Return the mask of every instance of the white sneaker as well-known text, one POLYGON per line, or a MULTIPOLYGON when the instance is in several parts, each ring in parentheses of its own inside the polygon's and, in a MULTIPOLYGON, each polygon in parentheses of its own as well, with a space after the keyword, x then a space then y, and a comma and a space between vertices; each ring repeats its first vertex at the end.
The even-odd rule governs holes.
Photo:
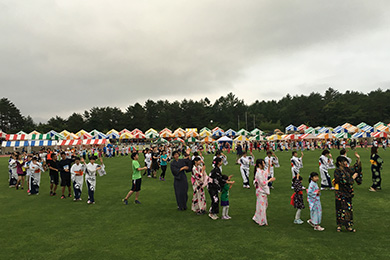
POLYGON ((314 229, 314 230, 318 231, 322 231, 326 230, 322 227, 318 225, 319 226, 315 226, 314 229))
POLYGON ((326 190, 326 188, 321 187, 320 189, 321 191, 326 190))
POLYGON ((314 229, 315 226, 312 222, 310 218, 308 221, 307 219, 307 223, 313 227, 314 229))

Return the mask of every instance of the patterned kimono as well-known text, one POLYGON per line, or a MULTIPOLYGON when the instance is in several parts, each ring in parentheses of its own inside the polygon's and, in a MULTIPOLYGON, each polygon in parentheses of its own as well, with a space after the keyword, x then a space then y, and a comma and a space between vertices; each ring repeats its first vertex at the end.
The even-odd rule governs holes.
POLYGON ((320 195, 316 193, 320 190, 316 182, 311 181, 307 190, 307 198, 309 205, 310 211, 311 221, 314 225, 318 225, 321 223, 322 215, 322 208, 321 206, 320 195))
POLYGON ((302 182, 295 178, 293 181, 294 194, 291 197, 291 204, 297 209, 303 209, 305 208, 303 198, 303 189, 302 182))
POLYGON ((258 224, 261 226, 268 225, 267 219, 266 216, 266 210, 268 206, 268 201, 267 197, 270 193, 270 189, 268 185, 267 186, 268 175, 268 171, 259 169, 257 169, 257 171, 255 175, 254 185, 256 188, 256 195, 257 199, 256 206, 256 210, 254 215, 252 219, 258 224))
POLYGON ((191 180, 193 188, 192 210, 192 211, 197 212, 201 212, 205 211, 206 207, 206 203, 204 189, 204 185, 203 181, 204 179, 202 166, 198 166, 198 167, 194 166, 192 170, 192 176, 191 180))
POLYGON ((377 154, 373 154, 370 159, 371 165, 372 179, 373 183, 371 187, 374 189, 381 189, 381 170, 383 161, 381 157, 377 154))
MULTIPOLYGON (((356 164, 351 168, 337 168, 334 173, 335 192, 336 206, 336 217, 337 225, 340 226, 344 225, 347 228, 351 228, 353 225, 353 214, 352 199, 354 195, 353 190, 354 178, 353 180, 352 176, 354 172, 360 164, 356 164)), ((360 176, 358 176, 357 180, 360 180, 360 176)))

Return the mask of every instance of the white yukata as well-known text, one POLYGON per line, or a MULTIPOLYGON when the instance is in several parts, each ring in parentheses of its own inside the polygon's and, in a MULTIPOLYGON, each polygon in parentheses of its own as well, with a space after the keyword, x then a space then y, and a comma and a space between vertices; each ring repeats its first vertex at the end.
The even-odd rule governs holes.
POLYGON ((14 188, 17 182, 18 177, 17 170, 17 165, 16 160, 10 158, 8 167, 9 169, 9 186, 14 188))
POLYGON ((44 170, 42 167, 42 164, 38 162, 34 163, 35 162, 31 162, 30 165, 29 169, 30 169, 29 183, 29 187, 30 193, 31 195, 38 194, 39 194, 39 189, 41 177, 41 172, 45 171, 44 170))
MULTIPOLYGON (((278 158, 277 158, 273 156, 269 157, 268 156, 264 159, 267 169, 269 168, 269 172, 268 179, 274 177, 274 168, 277 167, 277 168, 280 167, 279 163, 278 158)), ((272 187, 272 182, 270 182, 269 181, 268 186, 272 187)))
POLYGON ((319 169, 321 176, 321 187, 324 188, 331 188, 332 186, 332 185, 329 173, 328 174, 328 169, 336 168, 335 167, 333 164, 333 159, 326 157, 328 156, 322 155, 321 155, 319 159, 319 169))
POLYGON ((249 188, 249 177, 250 165, 254 165, 254 161, 253 157, 249 156, 244 157, 243 155, 238 161, 238 162, 240 165, 240 171, 242 176, 243 182, 243 187, 247 188, 248 186, 249 188))
POLYGON ((92 203, 94 203, 94 194, 96 187, 96 180, 97 168, 101 166, 95 163, 93 165, 92 163, 88 163, 86 166, 85 173, 85 181, 87 185, 88 191, 88 201, 92 203))
POLYGON ((292 178, 293 178, 299 174, 300 173, 300 169, 304 167, 303 166, 302 158, 299 158, 295 156, 294 155, 291 159, 291 164, 292 178))
POLYGON ((83 186, 84 178, 84 174, 86 166, 87 165, 83 164, 79 163, 80 164, 73 164, 70 171, 71 173, 71 179, 73 183, 74 199, 77 200, 81 199, 81 195, 83 186))

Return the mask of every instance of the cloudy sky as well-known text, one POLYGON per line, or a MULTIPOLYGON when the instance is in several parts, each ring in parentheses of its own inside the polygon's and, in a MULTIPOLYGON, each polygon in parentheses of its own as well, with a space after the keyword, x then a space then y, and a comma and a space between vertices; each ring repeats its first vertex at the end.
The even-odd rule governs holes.
POLYGON ((390 15, 390 1, 345 0, 341 1, 290 0, 216 1, 152 0, 148 1, 58 0, 40 0, 28 1, 0 0, 0 85, 2 96, 11 99, 24 115, 30 115, 37 121, 44 121, 55 115, 66 117, 73 112, 81 112, 95 106, 116 106, 123 109, 134 102, 144 103, 148 99, 164 99, 173 100, 209 98, 213 101, 231 91, 248 103, 258 100, 279 99, 287 94, 308 94, 313 91, 322 93, 330 86, 340 91, 355 90, 366 92, 379 88, 385 89, 390 88, 390 15))

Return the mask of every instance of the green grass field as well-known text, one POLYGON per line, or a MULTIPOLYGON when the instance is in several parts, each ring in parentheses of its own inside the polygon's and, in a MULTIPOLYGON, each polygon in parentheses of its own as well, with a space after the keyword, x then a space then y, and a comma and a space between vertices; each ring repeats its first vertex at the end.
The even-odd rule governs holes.
MULTIPOLYGON (((70 199, 60 200, 60 196, 50 197, 48 172, 43 174, 39 196, 27 196, 26 190, 9 189, 7 181, 7 158, 0 158, 0 167, 3 177, 0 178, 0 259, 390 259, 389 243, 390 185, 389 172, 390 152, 380 149, 380 154, 385 161, 383 173, 383 192, 371 193, 367 190, 371 183, 371 173, 369 169, 369 151, 358 149, 363 161, 364 181, 361 186, 355 185, 354 214, 356 233, 336 233, 334 193, 330 191, 324 191, 321 196, 323 211, 323 219, 322 226, 327 229, 323 232, 314 231, 307 223, 300 225, 293 224, 295 209, 289 204, 292 191, 290 187, 291 173, 289 160, 291 156, 291 152, 277 152, 282 167, 276 169, 275 189, 271 191, 267 214, 269 226, 260 228, 251 219, 255 210, 255 189, 243 189, 239 168, 235 163, 235 155, 229 155, 229 164, 223 167, 224 174, 233 174, 236 182, 230 193, 230 214, 232 220, 211 220, 207 215, 197 216, 189 210, 182 212, 177 211, 173 188, 173 178, 169 169, 165 183, 144 177, 140 196, 141 206, 131 203, 127 206, 122 204, 121 200, 130 189, 131 179, 131 157, 105 159, 107 176, 97 178, 96 205, 86 205, 87 191, 85 184, 83 191, 83 201, 75 203, 70 199)), ((303 174, 306 187, 308 174, 312 171, 318 171, 318 159, 321 151, 305 152, 303 174)), ((309 217, 308 205, 305 198, 306 209, 302 212, 302 219, 306 221, 309 217)), ((206 156, 208 171, 210 170, 211 156, 206 156)), ((256 158, 264 157, 264 152, 254 154, 256 158)), ((338 155, 338 150, 332 150, 334 158, 338 155)), ((190 185, 189 196, 192 199, 192 189, 190 185)), ((208 207, 210 201, 207 193, 208 207)), ((348 156, 353 157, 351 151, 348 156)))

